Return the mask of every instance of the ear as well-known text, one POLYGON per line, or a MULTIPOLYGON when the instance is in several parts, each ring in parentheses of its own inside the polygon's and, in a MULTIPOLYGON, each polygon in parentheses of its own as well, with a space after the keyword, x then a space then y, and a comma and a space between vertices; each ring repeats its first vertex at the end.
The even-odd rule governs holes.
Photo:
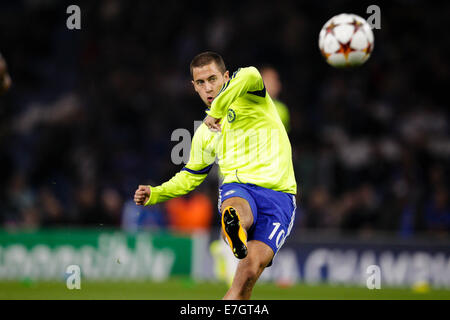
POLYGON ((229 71, 228 70, 224 73, 224 77, 225 81, 228 81, 229 79, 229 71))
POLYGON ((195 91, 198 92, 194 81, 192 79, 191 82, 193 86, 195 91))

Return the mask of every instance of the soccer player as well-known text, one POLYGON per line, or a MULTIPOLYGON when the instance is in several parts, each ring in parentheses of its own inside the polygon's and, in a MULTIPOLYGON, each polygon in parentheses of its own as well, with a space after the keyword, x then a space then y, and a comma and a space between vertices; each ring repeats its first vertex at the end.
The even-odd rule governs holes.
POLYGON ((7 71, 7 66, 5 61, 1 54, 0 55, 0 95, 4 93, 10 88, 11 84, 11 79, 7 71))
MULTIPOLYGON (((265 65, 259 69, 262 79, 267 91, 271 98, 276 108, 282 122, 288 134, 290 130, 290 113, 288 107, 278 99, 279 95, 282 90, 282 85, 278 71, 273 67, 269 65, 265 65)), ((226 282, 231 287, 232 282, 237 265, 238 260, 236 260, 233 254, 228 249, 228 245, 220 240, 211 241, 210 247, 210 251, 213 257, 215 266, 215 273, 218 279, 226 282)))
POLYGON ((189 161, 184 168, 168 181, 156 187, 140 185, 135 193, 134 198, 137 205, 150 205, 186 194, 203 182, 217 157, 223 182, 220 188, 218 205, 221 216, 222 234, 236 258, 240 259, 231 287, 225 295, 223 299, 249 299, 256 281, 266 267, 270 266, 275 255, 291 231, 294 222, 296 207, 295 203, 296 185, 292 162, 292 153, 289 139, 272 100, 267 92, 259 72, 255 67, 240 68, 230 76, 220 55, 212 52, 205 52, 195 56, 190 65, 193 87, 208 108, 206 117, 193 136, 189 161))

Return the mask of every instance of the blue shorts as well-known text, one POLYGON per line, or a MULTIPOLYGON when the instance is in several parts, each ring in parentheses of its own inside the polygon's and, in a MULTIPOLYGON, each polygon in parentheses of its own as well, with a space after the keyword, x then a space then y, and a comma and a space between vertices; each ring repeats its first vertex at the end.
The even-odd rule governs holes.
POLYGON ((218 204, 219 214, 221 215, 221 206, 222 202, 231 197, 239 197, 245 199, 249 203, 253 216, 254 220, 253 224, 248 231, 248 240, 258 240, 266 244, 271 247, 275 255, 289 235, 293 226, 295 217, 296 207, 295 195, 287 193, 276 191, 251 184, 235 183, 228 183, 222 185, 219 189, 219 199, 218 204))

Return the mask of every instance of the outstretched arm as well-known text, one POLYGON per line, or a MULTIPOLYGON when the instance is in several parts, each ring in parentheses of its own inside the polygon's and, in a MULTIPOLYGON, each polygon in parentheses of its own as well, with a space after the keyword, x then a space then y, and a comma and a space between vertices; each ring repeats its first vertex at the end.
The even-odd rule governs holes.
POLYGON ((164 183, 159 186, 155 187, 148 186, 150 193, 144 205, 151 205, 162 202, 177 197, 184 195, 190 192, 203 182, 212 166, 212 164, 200 171, 187 171, 191 169, 185 167, 172 178, 168 181, 164 183))
POLYGON ((214 160, 213 155, 208 155, 205 151, 205 140, 203 135, 208 130, 205 128, 199 127, 194 136, 192 142, 189 161, 184 168, 168 181, 156 187, 140 185, 138 189, 136 190, 134 199, 137 205, 151 205, 165 201, 188 193, 193 190, 204 181, 212 167, 214 160))

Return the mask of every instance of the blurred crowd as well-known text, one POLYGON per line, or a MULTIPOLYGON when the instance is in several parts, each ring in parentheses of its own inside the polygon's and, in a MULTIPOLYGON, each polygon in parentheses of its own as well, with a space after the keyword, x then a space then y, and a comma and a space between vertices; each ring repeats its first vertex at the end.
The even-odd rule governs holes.
POLYGON ((179 142, 171 140, 171 133, 178 128, 186 128, 193 134, 193 120, 203 120, 205 108, 190 84, 189 61, 199 52, 211 50, 221 53, 231 73, 240 66, 272 66, 280 80, 277 96, 289 109, 289 134, 293 148, 294 167, 298 184, 296 229, 331 229, 354 233, 391 232, 405 237, 421 234, 449 236, 450 230, 449 175, 450 146, 448 100, 450 42, 441 40, 450 5, 433 6, 425 1, 391 1, 389 7, 381 7, 381 30, 375 30, 375 49, 367 64, 356 69, 338 70, 327 65, 318 51, 317 38, 322 26, 331 16, 349 11, 367 18, 366 5, 356 1, 339 1, 333 6, 317 1, 238 2, 234 1, 202 3, 167 0, 163 2, 106 0, 77 2, 81 9, 81 30, 67 30, 67 3, 54 0, 4 2, 0 3, 0 51, 7 61, 12 81, 11 90, 0 98, 0 225, 4 228, 33 228, 63 226, 120 227, 130 231, 148 228, 170 228, 185 231, 218 226, 217 201, 217 167, 196 191, 185 197, 151 207, 137 208, 131 200, 138 184, 158 184, 167 180, 183 167, 171 162, 171 150, 179 142))

